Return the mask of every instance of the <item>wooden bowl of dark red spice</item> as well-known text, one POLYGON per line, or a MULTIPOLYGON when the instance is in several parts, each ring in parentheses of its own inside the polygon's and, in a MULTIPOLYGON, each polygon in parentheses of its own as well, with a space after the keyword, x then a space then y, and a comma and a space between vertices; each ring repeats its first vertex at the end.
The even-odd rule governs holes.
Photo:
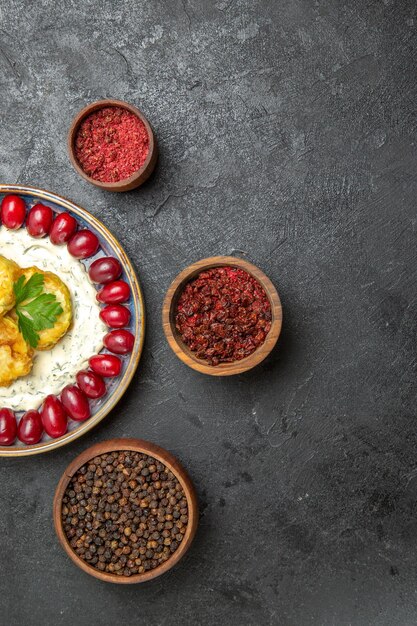
POLYGON ((187 473, 174 456, 166 450, 152 443, 137 439, 114 439, 91 446, 72 461, 62 476, 56 490, 53 507, 54 524, 60 543, 73 562, 88 574, 107 582, 126 584, 145 582, 157 577, 169 570, 181 559, 190 547, 196 532, 198 521, 198 505, 195 490, 187 473))
POLYGON ((168 290, 163 303, 162 320, 165 334, 172 351, 188 366, 200 372, 214 376, 227 376, 242 373, 254 367, 264 360, 275 346, 281 331, 282 321, 282 308, 278 293, 271 281, 261 270, 246 260, 225 256, 218 256, 201 260, 189 266, 175 278, 168 290))
POLYGON ((85 180, 104 190, 118 192, 128 191, 137 188, 147 180, 154 170, 158 154, 157 144, 150 123, 139 109, 132 105, 122 101, 109 99, 95 102, 82 109, 72 122, 68 136, 68 150, 71 163, 80 176, 85 180))

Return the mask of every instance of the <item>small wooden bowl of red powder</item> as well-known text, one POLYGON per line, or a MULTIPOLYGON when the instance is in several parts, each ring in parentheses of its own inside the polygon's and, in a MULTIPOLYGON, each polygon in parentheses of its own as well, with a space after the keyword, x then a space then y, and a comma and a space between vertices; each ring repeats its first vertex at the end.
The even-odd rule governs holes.
POLYGON ((82 178, 102 189, 118 192, 128 191, 140 186, 149 178, 155 167, 158 153, 156 141, 149 122, 139 109, 125 102, 116 100, 101 100, 93 103, 81 110, 74 120, 70 128, 68 138, 68 149, 71 163, 82 178))
POLYGON ((169 288, 165 297, 162 314, 164 331, 169 344, 176 355, 190 367, 200 372, 215 376, 227 376, 241 373, 253 368, 266 358, 277 342, 282 327, 282 309, 279 295, 273 284, 261 270, 245 260, 224 256, 204 259, 189 266, 176 277, 169 288))

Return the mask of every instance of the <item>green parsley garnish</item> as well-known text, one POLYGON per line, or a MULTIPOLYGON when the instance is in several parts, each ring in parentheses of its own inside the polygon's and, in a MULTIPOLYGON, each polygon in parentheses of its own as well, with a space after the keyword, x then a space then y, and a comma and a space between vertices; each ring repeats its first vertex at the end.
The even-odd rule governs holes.
POLYGON ((55 295, 47 293, 43 293, 44 281, 44 276, 39 273, 34 273, 25 283, 25 277, 22 276, 14 283, 13 287, 16 300, 15 311, 18 318, 18 327, 24 338, 29 343, 32 348, 36 348, 39 341, 38 331, 50 328, 54 326, 59 315, 64 312, 55 295))

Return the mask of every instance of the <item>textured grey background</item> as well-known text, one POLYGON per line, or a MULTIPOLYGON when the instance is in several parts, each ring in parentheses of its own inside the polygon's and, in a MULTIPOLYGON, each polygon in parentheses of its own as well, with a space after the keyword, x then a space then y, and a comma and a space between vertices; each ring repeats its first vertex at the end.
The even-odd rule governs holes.
POLYGON ((139 624, 160 625, 410 625, 417 624, 417 558, 416 283, 416 17, 414 0, 261 0, 47 1, 3 0, 0 6, 0 178, 2 182, 32 184, 67 196, 99 216, 122 242, 137 268, 147 302, 148 332, 139 371, 121 404, 101 425, 76 444, 42 457, 0 462, 0 622, 11 626, 139 624), (57 479, 72 457, 94 442, 115 436, 141 436, 176 452, 193 476, 200 496, 202 515, 196 544, 180 566, 158 581, 129 589, 103 584, 77 571, 58 546, 51 524, 51 503, 57 479), (268 361, 249 374, 225 381, 201 376, 177 362, 162 334, 160 313, 164 292, 177 272, 192 261, 213 254, 239 254, 259 265, 279 288, 286 314, 279 346, 268 361), (71 119, 83 105, 104 96, 123 98, 141 107, 155 127, 162 151, 157 172, 144 188, 127 194, 111 195, 80 181, 67 160, 65 138, 71 119))

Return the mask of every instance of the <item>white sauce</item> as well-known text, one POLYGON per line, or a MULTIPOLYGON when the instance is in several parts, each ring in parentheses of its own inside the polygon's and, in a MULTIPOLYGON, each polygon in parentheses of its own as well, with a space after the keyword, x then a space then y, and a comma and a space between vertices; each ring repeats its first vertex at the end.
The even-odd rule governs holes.
POLYGON ((37 409, 48 394, 59 394, 65 385, 75 382, 76 373, 87 366, 88 359, 103 348, 102 340, 107 328, 99 317, 100 307, 96 300, 96 292, 82 263, 70 255, 66 245, 59 246, 51 243, 49 238, 33 239, 24 228, 12 232, 4 227, 0 227, 0 254, 18 263, 22 268, 36 266, 42 270, 54 272, 65 282, 71 294, 73 310, 73 323, 66 335, 49 351, 34 351, 33 366, 31 373, 14 381, 9 387, 0 387, 0 405, 16 410, 37 409))

